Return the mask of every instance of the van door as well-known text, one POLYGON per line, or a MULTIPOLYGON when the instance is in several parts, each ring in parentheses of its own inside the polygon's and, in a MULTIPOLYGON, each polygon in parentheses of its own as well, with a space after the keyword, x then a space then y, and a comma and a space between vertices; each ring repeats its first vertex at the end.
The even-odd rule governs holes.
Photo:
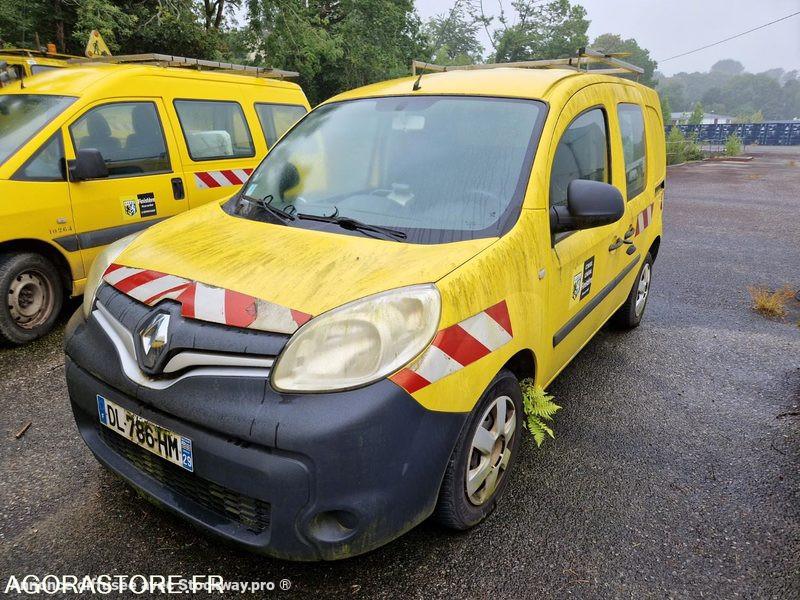
POLYGON ((617 106, 623 161, 625 170, 626 200, 629 205, 627 215, 630 226, 629 230, 634 232, 631 239, 637 246, 642 245, 641 251, 646 252, 652 240, 650 233, 654 230, 646 231, 653 221, 655 211, 661 208, 654 204, 657 185, 659 193, 664 185, 652 184, 651 170, 655 174, 655 164, 649 166, 647 158, 648 135, 654 135, 655 132, 646 133, 645 125, 646 117, 643 106, 637 102, 621 102, 617 106))
POLYGON ((188 200, 192 208, 213 201, 220 201, 236 193, 266 152, 266 146, 263 137, 257 129, 254 136, 249 123, 257 123, 252 106, 243 107, 239 102, 226 100, 175 99, 172 104, 182 132, 182 160, 187 176, 188 200))
MULTIPOLYGON (((620 221, 601 227, 552 235, 549 268, 548 337, 553 348, 548 380, 555 376, 582 347, 620 304, 620 279, 628 274, 621 272, 619 254, 625 254, 628 245, 621 242, 626 233, 627 223, 624 217, 620 221)), ((608 101, 601 86, 596 85, 575 94, 565 106, 558 120, 550 151, 549 206, 566 205, 568 183, 576 178, 610 183, 618 187, 621 170, 612 153, 612 118, 613 102, 608 101)))
POLYGON ((93 148, 100 151, 108 170, 108 177, 84 181, 70 181, 69 185, 74 217, 84 264, 87 271, 95 257, 105 245, 187 209, 183 174, 172 169, 178 164, 175 140, 160 99, 150 98, 133 98, 111 102, 104 102, 91 107, 74 120, 68 127, 68 158, 74 158, 77 150, 93 148))

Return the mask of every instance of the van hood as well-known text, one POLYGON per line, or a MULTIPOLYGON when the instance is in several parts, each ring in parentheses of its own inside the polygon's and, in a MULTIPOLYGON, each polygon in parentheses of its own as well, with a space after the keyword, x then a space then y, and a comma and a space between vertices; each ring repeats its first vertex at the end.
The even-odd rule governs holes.
POLYGON ((492 244, 498 238, 489 238, 434 245, 422 245, 311 230, 238 218, 225 213, 219 204, 212 203, 155 225, 138 236, 115 260, 115 265, 161 273, 246 295, 309 316, 314 316, 361 297, 402 286, 435 282, 492 244))

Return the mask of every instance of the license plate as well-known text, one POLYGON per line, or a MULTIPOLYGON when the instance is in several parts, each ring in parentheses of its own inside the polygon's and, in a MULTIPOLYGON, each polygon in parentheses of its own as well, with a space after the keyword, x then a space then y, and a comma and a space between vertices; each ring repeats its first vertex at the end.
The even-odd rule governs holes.
POLYGON ((164 459, 189 471, 193 471, 193 461, 192 440, 158 425, 123 408, 98 394, 97 401, 99 420, 103 425, 137 445, 164 459))

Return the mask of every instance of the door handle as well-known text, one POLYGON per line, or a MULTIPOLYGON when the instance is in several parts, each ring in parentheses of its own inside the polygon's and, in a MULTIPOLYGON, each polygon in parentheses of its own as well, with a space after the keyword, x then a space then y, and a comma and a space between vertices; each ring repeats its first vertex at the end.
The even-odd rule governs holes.
POLYGON ((617 237, 615 241, 608 248, 609 252, 612 252, 616 250, 622 246, 624 242, 621 238, 617 237))
POLYGON ((175 200, 181 200, 185 198, 185 191, 182 179, 183 178, 177 177, 171 179, 172 188, 173 194, 175 200))
POLYGON ((631 226, 626 232, 624 235, 624 239, 628 240, 630 238, 635 235, 635 230, 633 226, 631 226))

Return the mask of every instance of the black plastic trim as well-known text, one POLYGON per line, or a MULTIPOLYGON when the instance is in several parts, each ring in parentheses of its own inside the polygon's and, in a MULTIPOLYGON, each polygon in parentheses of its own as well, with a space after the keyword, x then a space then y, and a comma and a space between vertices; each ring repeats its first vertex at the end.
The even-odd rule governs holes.
POLYGON ((77 235, 78 246, 82 249, 87 249, 106 245, 133 233, 141 231, 153 225, 166 219, 167 217, 144 221, 119 226, 86 232, 77 235))
POLYGON ((74 234, 69 235, 53 239, 53 241, 64 249, 68 252, 75 252, 80 249, 80 245, 78 235, 74 234))

